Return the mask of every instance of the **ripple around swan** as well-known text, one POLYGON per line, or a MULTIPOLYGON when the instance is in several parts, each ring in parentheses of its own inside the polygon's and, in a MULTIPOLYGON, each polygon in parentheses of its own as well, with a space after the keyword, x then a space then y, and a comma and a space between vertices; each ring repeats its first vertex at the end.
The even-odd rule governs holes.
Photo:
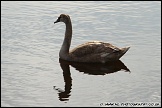
POLYGON ((1 10, 1 96, 1 102, 2 106, 48 106, 98 106, 102 103, 112 102, 116 103, 127 102, 143 102, 148 103, 152 102, 161 104, 161 58, 161 2, 155 1, 141 2, 143 1, 111 1, 107 2, 101 1, 50 1, 2 1, 1 10), (95 64, 82 64, 63 61, 59 61, 59 51, 64 37, 65 29, 65 25, 62 23, 55 25, 53 23, 61 13, 70 14, 73 26, 73 35, 71 48, 88 41, 96 40, 109 42, 119 47, 131 46, 130 50, 122 57, 120 61, 103 65, 95 64))

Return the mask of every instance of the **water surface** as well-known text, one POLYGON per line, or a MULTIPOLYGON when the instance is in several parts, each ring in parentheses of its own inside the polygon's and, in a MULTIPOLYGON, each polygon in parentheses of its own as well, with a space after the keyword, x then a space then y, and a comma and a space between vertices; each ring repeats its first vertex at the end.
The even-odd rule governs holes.
MULTIPOLYGON (((95 2, 83 2, 79 1, 75 2, 69 1, 65 2, 53 1, 41 2, 33 1, 2 1, 1 10, 1 90, 1 106, 83 106, 112 106, 105 103, 117 103, 113 106, 121 105, 121 103, 147 103, 147 106, 161 106, 161 26, 161 2, 156 2, 152 1, 148 2, 142 2, 138 1, 132 2, 112 2, 114 1, 106 2, 101 1, 95 2), (53 23, 61 13, 70 14, 73 26, 73 35, 71 49, 82 43, 95 40, 108 42, 120 47, 131 46, 128 52, 118 61, 114 63, 100 65, 98 64, 83 64, 71 63, 63 61, 59 61, 59 57, 58 55, 63 41, 65 29, 65 25, 62 23, 53 24, 53 23)), ((134 104, 129 104, 130 106, 134 104)))

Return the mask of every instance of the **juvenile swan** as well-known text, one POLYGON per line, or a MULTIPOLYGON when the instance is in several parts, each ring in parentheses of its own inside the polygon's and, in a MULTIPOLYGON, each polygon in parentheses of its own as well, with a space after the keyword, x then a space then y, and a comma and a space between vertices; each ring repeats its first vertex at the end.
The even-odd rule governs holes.
POLYGON ((64 39, 61 49, 59 53, 59 57, 64 60, 70 61, 81 62, 97 62, 104 63, 110 61, 114 61, 118 60, 127 52, 130 47, 120 48, 117 47, 109 43, 107 43, 96 41, 89 42, 82 44, 70 51, 69 50, 71 44, 72 32, 72 26, 70 16, 65 14, 61 14, 58 18, 54 23, 54 24, 58 22, 64 22, 66 26, 65 36, 64 39))

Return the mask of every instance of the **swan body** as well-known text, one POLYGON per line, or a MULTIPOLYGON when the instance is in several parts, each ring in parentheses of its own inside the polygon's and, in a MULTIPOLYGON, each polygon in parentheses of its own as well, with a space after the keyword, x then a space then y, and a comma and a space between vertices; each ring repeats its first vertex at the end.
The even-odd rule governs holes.
POLYGON ((60 22, 64 22, 66 26, 66 28, 64 40, 61 48, 59 53, 59 57, 64 60, 78 62, 97 62, 104 63, 110 61, 114 61, 118 60, 127 52, 130 47, 120 48, 117 47, 109 43, 108 43, 97 41, 88 42, 80 45, 72 50, 69 51, 70 45, 71 45, 72 31, 72 26, 70 16, 65 14, 61 14, 58 18, 54 23, 60 22))

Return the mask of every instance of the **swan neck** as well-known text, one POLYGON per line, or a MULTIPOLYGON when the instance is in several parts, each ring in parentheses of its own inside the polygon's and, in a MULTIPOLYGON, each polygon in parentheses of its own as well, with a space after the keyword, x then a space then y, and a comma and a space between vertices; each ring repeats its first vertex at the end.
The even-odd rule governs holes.
POLYGON ((65 35, 64 42, 68 43, 68 48, 70 48, 72 35, 72 25, 70 19, 68 23, 66 23, 66 28, 65 35))
POLYGON ((60 58, 67 59, 69 55, 69 51, 71 43, 72 33, 72 26, 71 21, 69 18, 68 22, 65 23, 66 27, 64 40, 61 48, 60 52, 59 56, 60 54, 60 58))

